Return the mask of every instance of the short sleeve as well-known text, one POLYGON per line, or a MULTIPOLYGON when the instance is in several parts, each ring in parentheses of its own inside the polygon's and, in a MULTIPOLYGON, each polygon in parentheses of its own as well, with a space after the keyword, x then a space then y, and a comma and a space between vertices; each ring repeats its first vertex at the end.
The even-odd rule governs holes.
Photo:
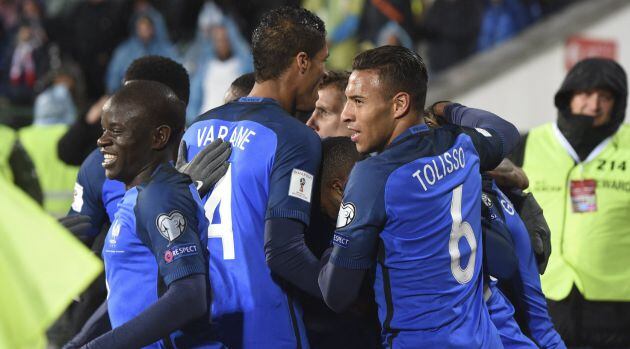
POLYGON ((160 275, 167 286, 174 281, 195 274, 205 274, 207 269, 207 263, 205 258, 204 247, 200 242, 196 212, 196 204, 187 186, 174 186, 160 185, 147 188, 140 192, 136 206, 137 231, 141 239, 153 253, 157 261, 160 275))
POLYGON ((335 232, 333 236, 333 249, 330 260, 335 266, 351 269, 367 269, 374 265, 376 258, 376 250, 378 237, 385 224, 386 218, 384 199, 384 191, 386 176, 373 165, 367 164, 367 160, 357 164, 351 173, 345 190, 343 200, 339 212, 335 232))
POLYGON ((269 195, 265 219, 276 218, 286 218, 298 220, 308 226, 310 218, 310 213, 313 191, 317 179, 321 155, 321 141, 315 133, 308 129, 292 135, 278 135, 279 139, 286 136, 286 141, 280 143, 275 157, 270 180, 269 195))
POLYGON ((465 133, 470 137, 475 148, 479 156, 480 162, 480 171, 484 172, 487 171, 492 170, 498 166, 503 159, 503 143, 501 139, 494 130, 479 128, 474 128, 462 127, 464 133, 465 133))
POLYGON ((73 201, 70 209, 68 215, 75 215, 77 214, 89 216, 91 227, 88 233, 92 237, 97 235, 107 220, 106 212, 102 200, 102 188, 105 181, 105 173, 101 165, 102 160, 102 156, 98 150, 94 150, 83 163, 80 168, 74 188, 73 201))

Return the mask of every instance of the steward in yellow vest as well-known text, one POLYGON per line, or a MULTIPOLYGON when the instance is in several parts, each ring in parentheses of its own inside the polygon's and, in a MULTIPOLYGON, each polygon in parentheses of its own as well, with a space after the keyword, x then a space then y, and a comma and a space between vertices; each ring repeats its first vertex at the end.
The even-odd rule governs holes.
POLYGON ((555 98, 555 104, 559 111, 557 122, 543 125, 530 131, 523 142, 524 148, 515 158, 517 165, 521 157, 523 167, 530 181, 530 189, 543 209, 551 231, 552 252, 546 272, 541 278, 543 291, 548 299, 549 310, 556 327, 568 346, 598 346, 630 347, 630 125, 622 125, 625 115, 627 96, 627 80, 623 68, 612 60, 602 59, 587 59, 579 63, 569 72, 555 98))
POLYGON ((32 161, 18 140, 17 135, 13 129, 4 125, 0 125, 0 176, 9 182, 11 182, 28 194, 33 199, 41 204, 43 200, 42 192, 38 180, 32 161))
POLYGON ((76 117, 76 111, 70 92, 68 79, 64 77, 61 73, 55 80, 54 84, 45 90, 36 98, 34 112, 34 125, 19 129, 19 139, 34 163, 37 171, 44 196, 44 210, 57 217, 65 216, 72 202, 75 179, 78 173, 78 167, 65 165, 57 156, 57 143, 67 130, 68 126, 76 117))

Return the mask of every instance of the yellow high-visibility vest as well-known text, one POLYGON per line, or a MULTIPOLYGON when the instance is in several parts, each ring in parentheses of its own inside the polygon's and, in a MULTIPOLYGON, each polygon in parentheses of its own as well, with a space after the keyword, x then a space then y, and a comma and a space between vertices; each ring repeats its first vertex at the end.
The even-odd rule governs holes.
POLYGON ((586 299, 606 301, 630 301, 630 126, 625 124, 612 136, 596 147, 586 160, 582 162, 553 122, 531 130, 526 141, 523 168, 530 179, 530 189, 543 209, 545 217, 551 229, 552 252, 546 272, 541 278, 543 291, 547 298, 558 301, 566 298, 574 284, 586 299), (593 186, 594 194, 590 193, 593 186))
POLYGON ((67 130, 69 126, 63 125, 35 125, 22 128, 19 131, 19 138, 25 149, 33 161, 44 196, 44 209, 48 212, 57 217, 65 216, 69 209, 73 199, 74 184, 76 180, 79 168, 75 166, 70 166, 62 162, 57 155, 57 144, 59 140, 67 130))

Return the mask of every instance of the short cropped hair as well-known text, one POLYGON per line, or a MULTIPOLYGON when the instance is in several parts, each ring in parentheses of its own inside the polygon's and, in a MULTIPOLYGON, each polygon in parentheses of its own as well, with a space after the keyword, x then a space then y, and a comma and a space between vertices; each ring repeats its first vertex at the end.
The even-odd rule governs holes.
POLYGON ((230 88, 235 89, 242 95, 247 95, 252 89, 255 83, 254 73, 247 73, 240 76, 234 80, 231 84, 230 88))
POLYGON ((329 87, 333 87, 339 91, 344 93, 348 83, 349 75, 350 77, 350 72, 346 71, 328 71, 325 75, 321 83, 317 89, 323 89, 329 87))
POLYGON ((293 58, 300 52, 305 52, 311 59, 326 45, 326 34, 324 22, 317 16, 306 9, 294 7, 281 7, 266 12, 255 29, 252 36, 252 51, 254 64, 255 78, 257 82, 261 82, 277 78, 290 67, 293 58))
POLYGON ((156 81, 169 87, 177 96, 181 100, 187 105, 189 100, 190 88, 189 76, 185 68, 180 64, 169 58, 156 55, 150 55, 135 59, 127 69, 124 78, 124 82, 135 80, 145 80, 156 81))
POLYGON ((151 125, 157 126, 163 124, 167 125, 172 129, 171 137, 168 142, 169 145, 178 144, 185 127, 185 111, 186 107, 183 101, 166 85, 155 81, 147 80, 134 80, 128 82, 118 91, 111 97, 111 103, 116 104, 129 105, 140 109, 151 125))
POLYGON ((379 78, 389 94, 390 97, 399 92, 406 92, 411 96, 412 104, 416 110, 423 110, 425 104, 427 89, 428 76, 426 67, 422 59, 417 53, 402 46, 382 46, 358 54, 354 59, 352 68, 355 70, 378 70, 379 78))
POLYGON ((349 137, 330 137, 322 140, 322 152, 321 175, 321 179, 322 187, 329 184, 334 178, 343 178, 348 177, 351 170, 355 163, 363 158, 362 156, 357 150, 355 145, 349 137))

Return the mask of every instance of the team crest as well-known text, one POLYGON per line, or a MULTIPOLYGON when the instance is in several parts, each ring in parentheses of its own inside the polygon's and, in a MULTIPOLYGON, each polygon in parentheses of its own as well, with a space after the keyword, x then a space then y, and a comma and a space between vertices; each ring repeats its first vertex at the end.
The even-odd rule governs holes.
POLYGON ((170 242, 171 242, 178 238, 184 231, 186 227, 186 220, 182 214, 176 210, 168 214, 161 214, 156 218, 156 223, 158 230, 162 236, 170 242))
POLYGON ((342 228, 347 226, 354 220, 356 212, 356 208, 354 204, 349 202, 350 203, 342 203, 340 208, 336 225, 336 229, 342 228))

